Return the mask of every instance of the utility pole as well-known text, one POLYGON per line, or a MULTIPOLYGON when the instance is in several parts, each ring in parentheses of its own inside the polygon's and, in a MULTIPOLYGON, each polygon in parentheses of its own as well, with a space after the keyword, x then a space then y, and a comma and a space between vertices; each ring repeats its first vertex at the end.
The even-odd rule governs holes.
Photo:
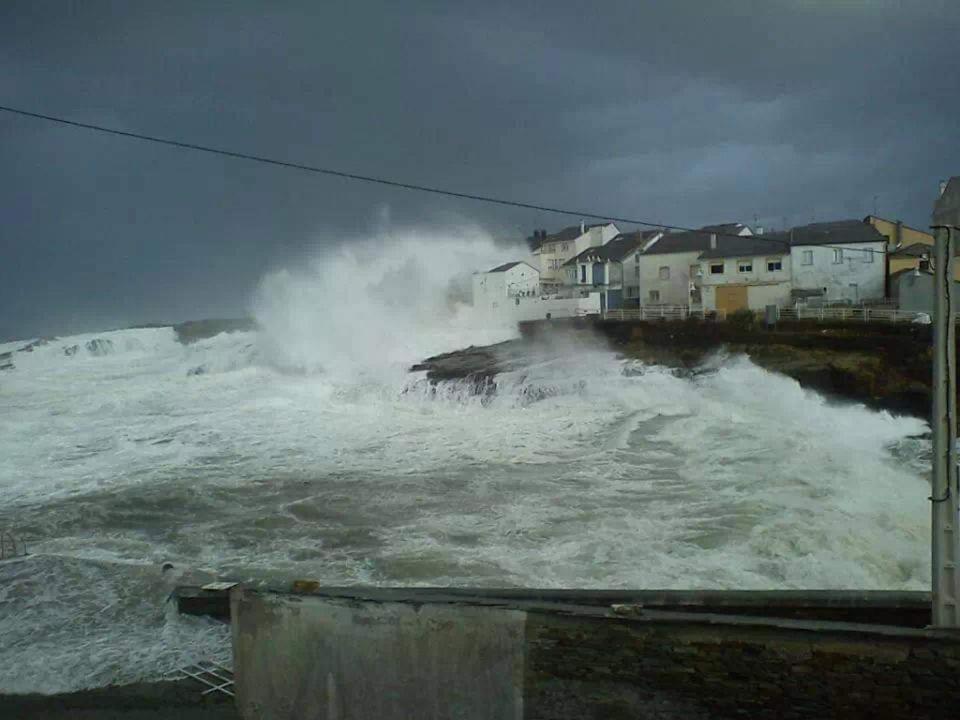
POLYGON ((960 628, 960 577, 958 573, 958 525, 960 506, 956 445, 956 315, 957 301, 954 291, 954 247, 960 223, 960 205, 955 204, 960 196, 960 178, 953 178, 953 194, 942 192, 935 205, 933 219, 935 238, 935 297, 933 319, 933 404, 931 424, 933 439, 932 510, 932 623, 935 627, 960 628))

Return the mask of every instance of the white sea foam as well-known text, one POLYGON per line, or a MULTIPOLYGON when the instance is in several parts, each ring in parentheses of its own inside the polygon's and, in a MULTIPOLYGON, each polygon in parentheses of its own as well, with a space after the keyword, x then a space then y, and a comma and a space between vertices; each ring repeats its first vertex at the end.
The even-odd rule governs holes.
POLYGON ((278 583, 305 576, 331 583, 505 585, 570 587, 923 588, 929 586, 927 485, 918 455, 929 452, 924 422, 832 403, 738 357, 723 358, 693 378, 619 359, 607 350, 575 346, 498 377, 495 395, 479 395, 463 382, 431 386, 405 368, 428 353, 504 338, 512 330, 470 330, 462 308, 447 302, 450 274, 496 263, 492 243, 473 237, 342 250, 294 272, 267 277, 255 303, 263 334, 234 332, 182 347, 170 329, 132 330, 59 339, 30 353, 15 353, 16 369, 0 375, 0 524, 30 537, 33 558, 0 566, 0 666, 0 690, 49 691, 155 676, 181 662, 226 651, 222 629, 165 613, 159 565, 167 559, 196 573, 278 583), (87 342, 109 338, 111 352, 87 352, 87 342))

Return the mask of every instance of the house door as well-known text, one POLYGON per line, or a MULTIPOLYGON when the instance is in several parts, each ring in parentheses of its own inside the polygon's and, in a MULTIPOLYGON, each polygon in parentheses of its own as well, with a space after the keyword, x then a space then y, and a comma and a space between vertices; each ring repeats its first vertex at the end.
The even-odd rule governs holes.
POLYGON ((594 263, 592 269, 592 281, 594 285, 604 285, 604 263, 594 263))
POLYGON ((721 285, 716 287, 716 309, 722 311, 729 313, 739 310, 748 308, 748 286, 744 285, 721 285))

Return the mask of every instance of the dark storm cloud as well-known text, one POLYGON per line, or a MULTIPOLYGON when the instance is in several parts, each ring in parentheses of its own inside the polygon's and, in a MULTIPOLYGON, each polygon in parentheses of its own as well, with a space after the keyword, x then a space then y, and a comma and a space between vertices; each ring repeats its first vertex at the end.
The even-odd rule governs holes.
MULTIPOLYGON (((0 10, 0 104, 243 151, 488 194, 682 224, 758 217, 767 226, 867 214, 876 199, 881 213, 924 227, 937 181, 960 168, 956 39, 960 20, 949 2, 823 2, 811 2, 470 4, 418 3, 5 2, 0 10)), ((0 114, 0 242, 0 337, 240 312, 261 274, 317 243, 341 241, 375 228, 384 207, 397 222, 425 222, 450 214, 480 220, 499 235, 561 225, 566 219, 421 196, 164 148, 0 114)))

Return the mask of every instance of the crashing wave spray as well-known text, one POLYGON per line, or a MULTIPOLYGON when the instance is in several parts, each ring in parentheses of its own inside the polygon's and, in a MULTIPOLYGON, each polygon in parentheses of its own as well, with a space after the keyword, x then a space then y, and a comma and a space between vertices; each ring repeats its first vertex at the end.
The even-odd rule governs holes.
POLYGON ((470 275, 523 251, 519 248, 497 247, 489 236, 475 228, 460 228, 443 231, 404 230, 387 232, 371 239, 345 243, 311 259, 303 268, 272 273, 262 280, 254 302, 254 313, 262 329, 261 338, 267 359, 280 369, 323 373, 345 377, 394 375, 426 355, 475 343, 488 343, 508 338, 515 333, 511 326, 481 328, 469 304, 470 275))

